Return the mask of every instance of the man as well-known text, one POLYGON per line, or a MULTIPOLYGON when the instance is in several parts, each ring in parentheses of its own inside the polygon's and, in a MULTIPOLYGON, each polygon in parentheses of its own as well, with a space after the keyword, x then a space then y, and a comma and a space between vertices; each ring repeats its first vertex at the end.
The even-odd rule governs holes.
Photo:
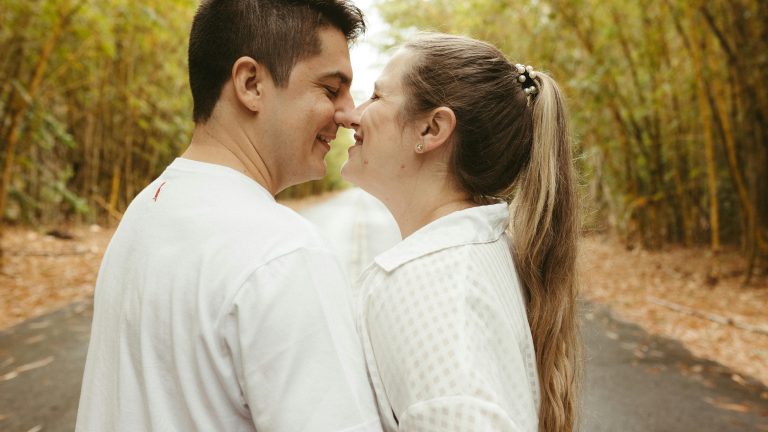
POLYGON ((308 224, 292 211, 276 203, 272 196, 291 185, 324 175, 324 158, 336 133, 339 117, 354 107, 349 90, 352 75, 347 44, 365 29, 361 12, 346 0, 204 0, 195 17, 190 35, 189 68, 196 126, 188 150, 136 197, 127 210, 104 257, 95 292, 93 326, 76 426, 78 431, 379 431, 380 427, 339 264, 308 224))

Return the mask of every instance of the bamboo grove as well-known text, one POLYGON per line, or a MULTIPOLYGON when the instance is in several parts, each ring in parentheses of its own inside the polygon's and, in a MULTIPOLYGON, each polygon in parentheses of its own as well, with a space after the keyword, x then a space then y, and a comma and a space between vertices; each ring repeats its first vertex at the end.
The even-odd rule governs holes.
POLYGON ((125 0, 6 1, 0 15, 0 139, 3 147, 3 179, 0 188, 0 206, 7 220, 37 225, 55 223, 67 218, 102 215, 117 218, 130 200, 184 145, 191 130, 188 115, 190 100, 186 86, 184 38, 194 9, 191 1, 168 1, 132 2, 125 0), (156 12, 162 4, 163 16, 156 12))
POLYGON ((749 259, 748 276, 768 255, 768 2, 760 0, 562 0, 511 2, 504 0, 395 0, 380 2, 379 7, 386 21, 395 28, 395 39, 406 37, 415 28, 464 34, 487 40, 499 46, 513 60, 549 71, 566 88, 581 156, 578 161, 583 175, 584 208, 588 229, 609 229, 619 233, 629 245, 657 248, 665 244, 708 244, 716 254, 724 243, 741 248, 749 259))
MULTIPOLYGON (((724 245, 739 247, 749 259, 750 269, 768 266, 768 2, 760 0, 532 0, 517 2, 506 0, 380 0, 377 7, 393 30, 394 40, 405 38, 416 28, 465 34, 493 42, 513 60, 549 71, 567 92, 579 148, 585 220, 589 229, 617 232, 629 245, 656 249, 666 244, 708 244, 715 253, 724 245)), ((191 131, 191 105, 186 76, 186 39, 196 0, 25 0, 4 0, 0 9, 0 138, 2 165, 0 209, 4 222, 43 226, 69 221, 116 221, 133 196, 185 148, 191 131)), ((341 185, 336 175, 322 181, 296 187, 287 194, 314 193, 341 185)), ((343 151, 334 150, 330 171, 337 170, 343 151)), ((390 38, 382 38, 382 45, 392 44, 390 38)))
MULTIPOLYGON (((126 0, 2 0, 0 7, 0 135, 2 178, 0 185, 0 229, 10 223, 41 227, 70 222, 115 223, 134 196, 186 147, 193 127, 191 116, 192 107, 186 68, 186 52, 189 27, 198 2, 194 0, 152 0, 137 2, 126 0)), ((301 185, 283 192, 287 196, 307 195, 343 185, 337 174, 322 180, 301 185)), ((330 171, 337 173, 345 152, 342 147, 329 156, 330 171)))

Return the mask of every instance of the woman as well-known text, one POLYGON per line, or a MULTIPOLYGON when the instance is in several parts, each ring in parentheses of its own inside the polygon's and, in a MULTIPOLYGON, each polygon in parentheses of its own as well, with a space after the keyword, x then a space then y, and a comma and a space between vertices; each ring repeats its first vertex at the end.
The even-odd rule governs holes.
POLYGON ((508 62, 500 51, 490 44, 462 37, 424 33, 405 45, 389 62, 377 82, 373 96, 342 121, 357 133, 342 175, 380 199, 394 216, 405 240, 378 257, 361 278, 360 326, 368 366, 386 431, 569 431, 575 428, 579 366, 575 265, 578 228, 574 174, 564 101, 554 81, 545 74, 508 62))

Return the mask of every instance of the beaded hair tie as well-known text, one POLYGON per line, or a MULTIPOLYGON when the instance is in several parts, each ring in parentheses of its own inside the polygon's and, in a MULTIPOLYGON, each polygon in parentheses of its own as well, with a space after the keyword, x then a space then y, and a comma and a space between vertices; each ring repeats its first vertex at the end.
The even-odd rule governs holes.
POLYGON ((539 90, 535 79, 537 75, 536 71, 534 71, 533 67, 529 65, 527 66, 520 64, 515 65, 517 71, 519 75, 518 80, 523 86, 524 92, 528 95, 533 95, 538 94, 539 90))

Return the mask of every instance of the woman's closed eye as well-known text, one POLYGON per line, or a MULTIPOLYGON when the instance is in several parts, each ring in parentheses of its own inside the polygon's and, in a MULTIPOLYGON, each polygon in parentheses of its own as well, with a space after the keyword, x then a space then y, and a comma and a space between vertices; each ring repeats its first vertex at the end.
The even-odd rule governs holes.
POLYGON ((374 101, 379 99, 381 97, 375 93, 373 93, 369 99, 370 101, 374 101))

